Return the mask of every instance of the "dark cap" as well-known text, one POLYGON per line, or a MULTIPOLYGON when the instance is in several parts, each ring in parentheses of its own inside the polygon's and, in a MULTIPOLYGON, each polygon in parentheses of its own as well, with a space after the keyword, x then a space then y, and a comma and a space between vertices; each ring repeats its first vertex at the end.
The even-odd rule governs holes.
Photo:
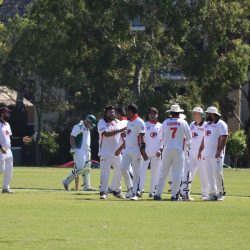
POLYGON ((108 105, 104 108, 104 112, 111 111, 109 110, 114 110, 115 109, 113 105, 108 105))
POLYGON ((10 113, 11 111, 9 108, 5 107, 1 107, 0 110, 0 114, 5 113, 10 113))
POLYGON ((158 109, 155 107, 150 107, 148 111, 148 113, 152 113, 150 112, 154 113, 157 113, 158 115, 158 109))

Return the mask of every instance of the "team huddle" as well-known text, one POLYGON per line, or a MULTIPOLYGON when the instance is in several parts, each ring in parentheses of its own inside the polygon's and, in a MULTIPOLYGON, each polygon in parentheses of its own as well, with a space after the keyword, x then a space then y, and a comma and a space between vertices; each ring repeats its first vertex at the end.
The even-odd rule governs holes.
MULTIPOLYGON (((116 108, 111 105, 104 109, 103 117, 98 122, 97 127, 99 134, 99 152, 101 173, 100 178, 100 199, 107 199, 110 193, 120 199, 138 200, 143 195, 145 186, 147 170, 149 166, 151 171, 149 197, 159 201, 168 181, 171 187, 171 201, 190 201, 194 199, 190 196, 191 186, 198 169, 200 177, 202 200, 220 201, 224 200, 225 196, 223 173, 223 165, 225 153, 225 147, 228 135, 227 124, 221 120, 221 115, 215 107, 209 107, 204 113, 201 107, 195 107, 192 111, 193 122, 189 125, 185 119, 186 117, 179 105, 172 105, 168 113, 167 119, 161 124, 158 120, 158 109, 152 106, 148 112, 148 121, 144 122, 138 115, 136 104, 130 104, 127 108, 127 112, 122 108, 116 108), (122 178, 128 190, 124 196, 122 192, 122 178), (114 171, 113 178, 109 186, 109 179, 112 167, 114 171), (206 119, 203 118, 206 113, 206 119)), ((88 115, 84 120, 74 126, 70 137, 71 151, 76 166, 63 181, 64 188, 69 191, 69 186, 76 176, 83 175, 84 191, 92 190, 90 183, 90 130, 95 126, 96 118, 92 115, 88 115)))
MULTIPOLYGON (((227 124, 221 120, 221 115, 215 107, 209 107, 204 113, 201 107, 195 107, 192 111, 193 122, 189 125, 185 119, 186 117, 178 104, 174 105, 167 111, 168 116, 162 124, 158 120, 158 110, 154 107, 149 108, 148 115, 148 121, 144 122, 138 115, 136 104, 130 104, 127 108, 127 112, 122 108, 116 108, 111 105, 104 109, 103 116, 98 122, 97 127, 99 135, 99 152, 101 173, 100 178, 100 199, 107 199, 109 193, 120 199, 138 200, 144 194, 147 170, 150 165, 150 178, 149 197, 155 200, 161 200, 167 182, 170 182, 171 201, 190 201, 194 199, 190 196, 191 186, 197 171, 199 171, 202 200, 223 201, 225 196, 223 173, 223 165, 225 153, 225 147, 228 135, 227 124), (122 178, 127 188, 126 195, 122 194, 122 178), (114 171, 112 182, 108 183, 112 167, 114 171), (206 113, 206 119, 203 118, 206 113)), ((90 141, 91 141, 90 130, 96 126, 97 121, 95 116, 89 115, 79 123, 74 126, 70 136, 71 152, 74 160, 74 168, 63 181, 64 190, 69 190, 70 183, 81 175, 83 178, 83 191, 92 191, 90 180, 91 164, 90 141)), ((9 188, 13 171, 13 158, 11 150, 11 140, 12 132, 9 124, 10 110, 6 108, 0 108, 0 173, 4 173, 4 177, 2 193, 15 193, 9 188)), ((30 142, 31 138, 26 136, 22 138, 12 136, 12 139, 22 139, 24 143, 30 142)))

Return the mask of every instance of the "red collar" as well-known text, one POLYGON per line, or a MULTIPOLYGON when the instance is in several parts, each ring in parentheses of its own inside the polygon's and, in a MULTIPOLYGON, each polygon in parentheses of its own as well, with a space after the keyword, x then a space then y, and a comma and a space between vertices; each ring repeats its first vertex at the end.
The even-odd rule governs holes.
POLYGON ((153 124, 157 124, 158 121, 156 120, 149 120, 149 123, 153 124))
POLYGON ((130 118, 129 121, 133 121, 137 119, 139 117, 138 114, 135 114, 133 118, 132 116, 131 120, 130 118))
POLYGON ((128 120, 127 117, 121 117, 120 121, 121 120, 128 120))

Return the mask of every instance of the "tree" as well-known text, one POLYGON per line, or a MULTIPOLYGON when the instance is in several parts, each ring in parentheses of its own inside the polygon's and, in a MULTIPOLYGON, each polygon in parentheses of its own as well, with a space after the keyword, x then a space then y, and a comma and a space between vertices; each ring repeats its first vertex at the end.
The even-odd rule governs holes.
POLYGON ((238 161, 244 154, 247 146, 246 141, 246 135, 245 135, 243 130, 240 130, 230 134, 228 139, 227 146, 227 151, 231 157, 232 159, 233 165, 236 169, 238 166, 238 161))
POLYGON ((35 10, 40 7, 32 4, 28 14, 23 17, 16 16, 6 25, 8 32, 6 39, 8 43, 7 55, 2 59, 1 64, 2 82, 16 89, 31 99, 34 104, 37 115, 38 122, 36 146, 37 164, 41 164, 40 149, 39 144, 42 126, 42 122, 43 114, 51 110, 58 110, 63 109, 64 100, 62 96, 58 95, 57 88, 63 86, 63 76, 66 62, 70 55, 65 52, 65 48, 68 44, 69 37, 65 36, 65 29, 67 29, 65 22, 60 22, 59 18, 55 18, 55 15, 41 10, 35 10))

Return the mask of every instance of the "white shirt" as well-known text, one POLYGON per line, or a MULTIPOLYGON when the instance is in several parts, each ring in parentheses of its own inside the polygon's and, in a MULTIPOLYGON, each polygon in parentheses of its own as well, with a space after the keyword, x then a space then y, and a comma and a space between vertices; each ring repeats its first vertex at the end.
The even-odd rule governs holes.
POLYGON ((81 122, 77 124, 73 127, 71 134, 71 136, 77 137, 78 135, 82 133, 82 141, 80 149, 86 151, 84 150, 90 151, 90 145, 91 141, 90 132, 88 128, 84 125, 83 121, 79 121, 81 122))
POLYGON ((161 123, 158 122, 154 123, 153 123, 150 121, 149 121, 145 123, 146 130, 145 137, 146 148, 145 149, 146 153, 149 157, 156 156, 157 150, 158 152, 162 144, 161 141, 159 131, 160 133, 161 123))
POLYGON ((115 151, 121 146, 122 142, 121 133, 118 133, 112 136, 108 137, 104 136, 103 133, 106 132, 110 132, 121 129, 126 127, 122 122, 116 119, 110 122, 106 122, 104 119, 100 119, 98 123, 99 141, 99 156, 113 156, 115 155, 115 151))
POLYGON ((145 124, 144 122, 140 117, 136 116, 134 117, 136 118, 129 120, 128 119, 127 128, 125 140, 125 148, 139 148, 139 141, 138 141, 140 133, 141 134, 145 134, 145 124))
POLYGON ((12 134, 12 133, 9 123, 7 122, 0 121, 0 144, 3 148, 7 150, 11 148, 11 141, 10 137, 12 134))
POLYGON ((189 144, 191 139, 191 135, 188 123, 183 119, 181 118, 167 118, 163 123, 160 130, 160 135, 163 142, 163 145, 164 149, 173 149, 184 150, 184 143, 189 144))
POLYGON ((190 147, 189 154, 193 156, 193 157, 197 157, 198 155, 199 150, 202 140, 204 136, 204 134, 206 122, 202 122, 201 124, 197 124, 194 120, 190 125, 190 129, 192 137, 190 147))
MULTIPOLYGON (((214 157, 217 151, 218 141, 221 136, 228 135, 228 127, 227 125, 224 121, 220 120, 219 121, 215 123, 211 122, 213 123, 208 122, 205 126, 204 145, 204 152, 205 156, 209 156, 209 157, 213 156, 214 157)), ((224 149, 222 152, 222 155, 224 155, 224 149)))

